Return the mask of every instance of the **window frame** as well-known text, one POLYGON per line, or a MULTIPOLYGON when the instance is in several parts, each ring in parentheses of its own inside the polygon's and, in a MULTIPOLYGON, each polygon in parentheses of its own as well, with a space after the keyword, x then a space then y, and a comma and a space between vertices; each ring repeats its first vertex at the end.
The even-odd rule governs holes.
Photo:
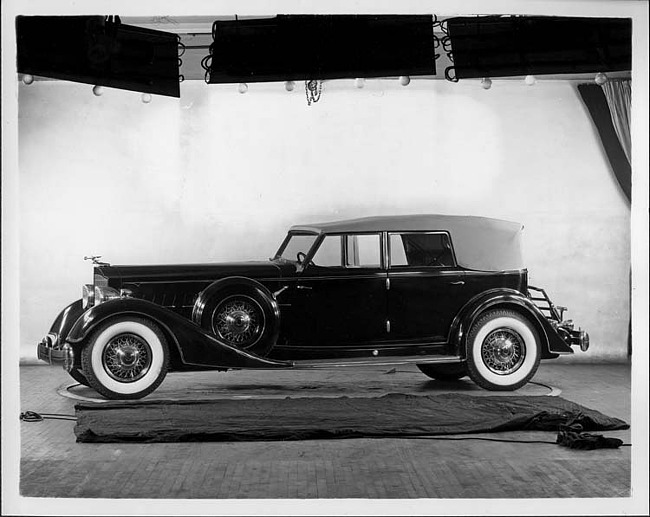
POLYGON ((388 269, 398 270, 397 269, 403 270, 420 269, 424 268, 440 270, 441 269, 451 269, 458 268, 458 263, 456 257, 453 241, 449 232, 444 230, 428 231, 410 231, 391 231, 387 232, 386 240, 387 252, 386 257, 388 269), (446 235, 449 241, 453 265, 427 266, 396 265, 392 265, 391 242, 391 235, 403 235, 405 234, 410 235, 446 235))
POLYGON ((274 260, 280 258, 284 252, 290 240, 294 236, 298 236, 302 235, 309 236, 314 236, 315 239, 308 251, 306 255, 309 257, 314 249, 314 246, 318 245, 321 237, 318 233, 306 231, 289 231, 285 237, 278 250, 273 258, 274 260))
POLYGON ((387 232, 381 231, 361 231, 359 232, 340 232, 324 233, 320 235, 314 244, 307 257, 306 262, 309 263, 314 258, 322 243, 326 237, 340 237, 341 241, 341 266, 320 266, 316 264, 316 267, 346 270, 371 269, 387 270, 387 265, 385 251, 386 244, 384 237, 387 232), (379 258, 380 262, 378 268, 367 266, 361 266, 347 265, 348 253, 348 236, 353 236, 356 235, 373 235, 378 237, 379 243, 379 258))

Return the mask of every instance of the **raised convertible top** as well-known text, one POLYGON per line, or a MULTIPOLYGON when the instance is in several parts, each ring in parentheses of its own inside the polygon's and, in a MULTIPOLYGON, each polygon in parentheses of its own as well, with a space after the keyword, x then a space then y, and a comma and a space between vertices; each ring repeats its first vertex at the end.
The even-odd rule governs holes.
POLYGON ((521 235, 524 226, 520 223, 484 217, 431 214, 417 215, 377 216, 339 221, 292 226, 289 231, 323 234, 336 233, 422 231, 446 231, 450 234, 459 266, 469 269, 493 271, 524 269, 521 250, 521 235))

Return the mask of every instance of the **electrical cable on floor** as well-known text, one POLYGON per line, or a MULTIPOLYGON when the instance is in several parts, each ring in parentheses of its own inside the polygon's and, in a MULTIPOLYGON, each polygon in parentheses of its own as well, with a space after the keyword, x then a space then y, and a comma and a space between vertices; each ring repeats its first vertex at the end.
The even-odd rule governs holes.
MULTIPOLYGON (((504 439, 481 437, 447 437, 431 435, 401 435, 402 438, 446 440, 451 441, 474 440, 488 441, 504 443, 513 443, 536 444, 534 443, 543 444, 550 444, 555 445, 559 444, 555 441, 527 440, 504 439)), ((386 437, 377 436, 368 438, 393 438, 396 436, 386 437)), ((631 443, 624 443, 619 446, 631 446, 631 443)))
POLYGON ((32 411, 26 411, 21 413, 20 414, 20 420, 27 422, 39 422, 45 419, 64 420, 76 421, 77 417, 73 415, 52 413, 39 413, 32 411))

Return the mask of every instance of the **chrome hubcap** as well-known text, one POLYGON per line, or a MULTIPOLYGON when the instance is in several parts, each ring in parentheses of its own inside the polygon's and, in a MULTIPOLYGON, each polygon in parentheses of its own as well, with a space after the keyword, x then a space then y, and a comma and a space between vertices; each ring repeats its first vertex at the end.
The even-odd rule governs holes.
POLYGON ((489 333, 482 343, 481 352, 482 358, 484 363, 491 372, 500 375, 505 375, 510 374, 519 369, 525 358, 525 346, 524 341, 518 333, 509 328, 499 328, 489 333))
POLYGON ((229 344, 242 348, 246 348, 251 346, 257 342, 264 329, 264 316, 260 306, 251 298, 238 296, 229 298, 221 302, 215 310, 213 318, 213 330, 217 335, 229 344))
POLYGON ((151 365, 152 359, 152 354, 148 343, 139 336, 129 333, 124 333, 112 338, 106 346, 103 353, 103 360, 104 366, 107 372, 112 378, 121 382, 133 382, 143 377, 148 371, 151 365))

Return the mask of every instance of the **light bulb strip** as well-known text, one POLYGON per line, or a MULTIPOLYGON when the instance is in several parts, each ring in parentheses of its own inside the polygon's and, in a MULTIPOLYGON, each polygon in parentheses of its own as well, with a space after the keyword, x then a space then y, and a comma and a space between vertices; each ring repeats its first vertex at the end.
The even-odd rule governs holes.
MULTIPOLYGON (((323 81, 313 81, 314 87, 309 85, 312 81, 305 81, 306 93, 311 93, 311 100, 308 104, 317 102, 320 98, 323 81)), ((609 80, 608 76, 602 72, 598 72, 594 78, 594 82, 601 86, 609 80)), ((537 84, 537 76, 529 74, 524 77, 523 81, 528 87, 537 84)), ((482 88, 487 90, 491 88, 493 80, 488 77, 482 77, 480 83, 482 88)), ((31 85, 36 78, 30 74, 22 74, 21 81, 26 85, 31 85)), ((408 86, 413 79, 408 75, 398 76, 398 80, 402 86, 408 86)), ((445 70, 446 79, 451 82, 460 82, 455 76, 449 77, 455 67, 451 66, 445 70)), ((92 89, 93 94, 98 97, 104 94, 104 85, 95 85, 92 89)), ((364 88, 367 78, 359 77, 354 80, 356 88, 360 89, 364 88)), ((289 80, 284 82, 285 90, 291 93, 295 88, 295 81, 289 80)), ((142 92, 141 97, 142 102, 146 104, 150 103, 153 98, 151 94, 142 92)), ((243 94, 248 92, 249 87, 247 83, 239 83, 238 89, 239 93, 243 94)))

